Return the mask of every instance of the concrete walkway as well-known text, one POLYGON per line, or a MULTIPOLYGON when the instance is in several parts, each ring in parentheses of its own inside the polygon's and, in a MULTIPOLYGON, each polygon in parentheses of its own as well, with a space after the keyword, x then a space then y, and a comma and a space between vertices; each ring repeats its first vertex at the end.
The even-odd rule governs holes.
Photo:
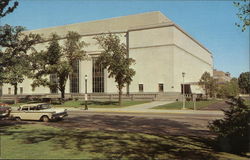
POLYGON ((74 111, 81 110, 85 112, 115 112, 134 113, 162 113, 185 114, 196 114, 213 115, 223 115, 223 113, 222 111, 218 111, 200 110, 188 110, 190 109, 182 110, 173 110, 155 109, 151 109, 156 106, 168 104, 174 102, 172 101, 154 101, 152 102, 142 104, 125 107, 119 108, 90 108, 87 110, 76 108, 66 108, 70 111, 74 111))
POLYGON ((121 110, 126 110, 128 111, 133 110, 136 111, 134 110, 142 111, 140 110, 145 110, 158 106, 167 104, 172 103, 174 102, 172 101, 152 101, 152 102, 140 104, 126 107, 118 108, 121 110))

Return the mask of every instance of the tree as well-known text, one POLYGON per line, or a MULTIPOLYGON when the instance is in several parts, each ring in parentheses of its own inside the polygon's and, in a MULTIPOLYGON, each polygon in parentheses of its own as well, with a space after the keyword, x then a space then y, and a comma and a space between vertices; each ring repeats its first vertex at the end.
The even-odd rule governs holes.
POLYGON ((238 8, 238 12, 237 15, 240 20, 241 21, 243 22, 240 22, 244 24, 235 23, 236 26, 237 24, 237 26, 242 28, 242 32, 244 32, 247 26, 248 27, 250 24, 250 15, 249 17, 250 11, 250 0, 241 0, 241 2, 233 2, 236 7, 238 8))
POLYGON ((13 0, 1 0, 0 5, 0 18, 1 18, 14 11, 14 9, 18 6, 18 2, 16 0, 13 5, 8 4, 13 0))
POLYGON ((0 84, 4 83, 8 83, 14 86, 15 90, 14 89, 15 96, 17 93, 17 84, 23 82, 25 75, 26 77, 29 73, 29 65, 28 52, 33 49, 35 48, 31 47, 42 39, 41 38, 40 35, 31 33, 27 35, 23 34, 24 28, 25 27, 18 26, 14 27, 7 25, 3 26, 0 26, 0 38, 1 46, 4 47, 0 51, 0 84))
POLYGON ((219 142, 221 150, 233 153, 239 154, 243 154, 248 152, 250 148, 249 143, 250 143, 249 130, 249 123, 250 111, 248 107, 241 98, 235 99, 237 98, 232 98, 232 102, 230 103, 231 105, 229 110, 224 110, 225 118, 216 120, 209 124, 209 129, 216 134, 217 134, 217 141, 219 142))
MULTIPOLYGON (((2 48, 7 47, 6 44, 10 44, 9 40, 10 41, 12 37, 11 33, 12 35, 13 31, 12 33, 13 30, 19 31, 18 30, 23 28, 19 27, 14 28, 14 27, 10 29, 10 26, 8 25, 4 25, 6 26, 0 26, 1 27, 0 29, 0 80, 2 75, 2 73, 5 71, 3 70, 4 62, 7 63, 8 63, 8 59, 4 59, 3 56, 4 55, 2 49, 2 48)), ((19 4, 16 0, 13 5, 8 4, 13 0, 1 0, 0 5, 0 19, 10 13, 14 11, 14 10, 18 5, 19 4)), ((18 33, 17 31, 16 33, 18 33)), ((1 85, 1 81, 0 83, 1 85)))
POLYGON ((206 98, 208 98, 208 96, 213 97, 215 97, 216 89, 217 91, 218 86, 215 79, 212 78, 214 77, 211 77, 210 73, 206 72, 204 72, 200 79, 199 84, 205 91, 206 98))
POLYGON ((130 67, 135 61, 134 59, 130 58, 127 57, 128 54, 127 49, 125 44, 121 42, 118 36, 110 33, 111 34, 98 36, 93 39, 97 40, 99 45, 101 46, 103 50, 97 60, 97 64, 101 65, 108 70, 109 76, 108 75, 109 78, 114 77, 117 84, 117 86, 119 93, 119 105, 121 105, 121 99, 123 86, 124 88, 126 84, 130 84, 135 73, 134 69, 130 68, 130 67))
POLYGON ((238 83, 242 93, 247 94, 249 94, 250 92, 250 72, 243 72, 245 73, 241 73, 238 79, 238 83))
POLYGON ((58 40, 61 38, 56 34, 52 34, 46 51, 34 52, 32 55, 33 73, 32 77, 33 81, 32 85, 33 89, 40 86, 47 86, 51 89, 58 89, 61 93, 61 100, 63 101, 65 97, 65 89, 66 83, 70 74, 73 70, 73 65, 78 61, 86 59, 86 52, 81 49, 87 44, 80 40, 81 36, 78 33, 70 31, 66 36, 66 40, 64 41, 64 45, 60 46, 58 40), (56 80, 52 80, 48 79, 48 75, 55 75, 56 80))
POLYGON ((234 97, 238 96, 239 92, 238 80, 235 78, 233 78, 229 81, 231 82, 227 82, 224 84, 220 85, 218 91, 217 96, 223 98, 227 97, 228 98, 234 97))

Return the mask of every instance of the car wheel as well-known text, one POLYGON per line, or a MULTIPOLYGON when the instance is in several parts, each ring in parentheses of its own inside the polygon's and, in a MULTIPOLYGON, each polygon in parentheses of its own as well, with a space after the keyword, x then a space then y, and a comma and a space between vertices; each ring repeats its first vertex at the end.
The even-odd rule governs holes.
POLYGON ((15 120, 17 121, 21 121, 21 118, 20 117, 16 117, 15 120))
POLYGON ((41 120, 44 122, 48 122, 49 120, 48 116, 42 116, 41 120))

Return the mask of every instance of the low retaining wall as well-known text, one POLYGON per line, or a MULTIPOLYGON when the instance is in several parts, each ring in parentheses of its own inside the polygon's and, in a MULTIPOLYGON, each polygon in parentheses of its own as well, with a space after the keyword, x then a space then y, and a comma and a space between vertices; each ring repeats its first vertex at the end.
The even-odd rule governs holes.
MULTIPOLYGON (((60 94, 45 94, 41 95, 4 95, 0 97, 0 100, 3 101, 15 101, 15 100, 20 102, 25 101, 35 101, 39 100, 40 101, 44 101, 59 100, 60 98, 60 94)), ((123 100, 131 100, 131 101, 135 100, 148 101, 152 101, 156 99, 157 95, 158 94, 132 94, 126 95, 128 94, 123 94, 122 97, 123 100)), ((118 100, 119 96, 118 94, 95 94, 91 93, 89 94, 88 95, 88 100, 98 100, 107 101, 118 100)), ((84 100, 85 98, 85 94, 65 94, 65 99, 68 100, 84 100)))

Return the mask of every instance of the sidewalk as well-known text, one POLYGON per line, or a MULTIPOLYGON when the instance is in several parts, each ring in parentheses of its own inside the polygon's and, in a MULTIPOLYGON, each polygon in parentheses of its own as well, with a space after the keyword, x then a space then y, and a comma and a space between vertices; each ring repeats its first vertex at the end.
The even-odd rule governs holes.
POLYGON ((221 111, 202 110, 188 110, 190 109, 184 110, 174 110, 154 109, 150 109, 157 106, 162 105, 168 104, 174 102, 172 101, 154 101, 148 103, 136 105, 126 107, 118 108, 90 108, 87 110, 76 108, 66 108, 70 111, 79 111, 79 110, 87 112, 114 112, 133 113, 164 113, 183 114, 196 114, 213 115, 223 115, 223 112, 221 111))

